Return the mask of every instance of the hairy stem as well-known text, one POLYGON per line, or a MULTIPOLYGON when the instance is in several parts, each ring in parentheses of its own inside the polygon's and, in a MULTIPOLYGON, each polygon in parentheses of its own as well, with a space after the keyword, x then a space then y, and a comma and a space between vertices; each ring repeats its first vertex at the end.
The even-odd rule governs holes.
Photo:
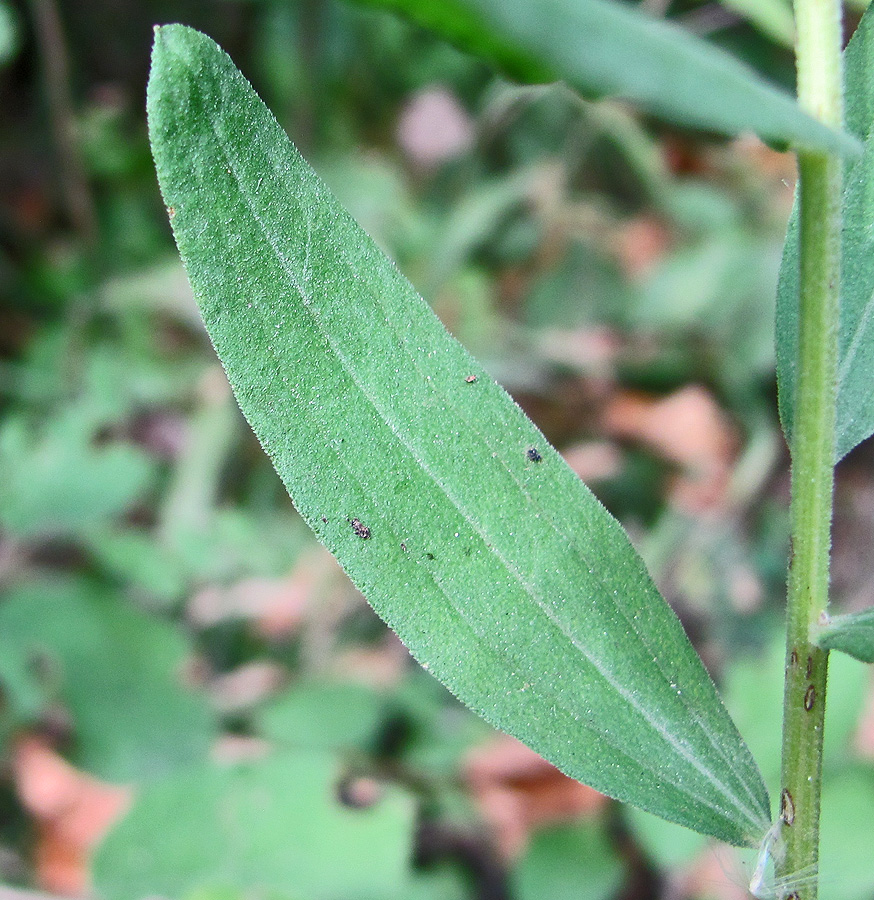
MULTIPOLYGON (((799 153, 800 251, 800 303, 796 401, 792 456, 792 557, 789 573, 781 810, 785 853, 778 865, 778 876, 790 878, 793 873, 816 871, 818 864, 822 750, 828 653, 811 643, 811 630, 828 604, 830 543, 835 445, 835 397, 839 303, 842 169, 839 157, 805 151, 799 153)), ((842 126, 841 7, 839 0, 796 0, 798 89, 800 105, 817 118, 834 127, 842 126)), ((816 900, 818 883, 813 879, 785 892, 795 900, 816 900)))

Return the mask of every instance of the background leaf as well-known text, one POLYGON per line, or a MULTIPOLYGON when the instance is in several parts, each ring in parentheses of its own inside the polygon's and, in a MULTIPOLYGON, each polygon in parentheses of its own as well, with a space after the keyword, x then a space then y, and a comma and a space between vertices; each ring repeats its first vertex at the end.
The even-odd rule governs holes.
POLYGON ((795 33, 795 25, 791 4, 786 0, 719 0, 722 4, 747 18, 761 31, 776 41, 791 47, 794 43, 795 33))
MULTIPOLYGON (((17 657, 26 659, 42 673, 45 699, 62 702, 68 709, 75 727, 75 762, 104 779, 120 782, 161 776, 175 768, 204 760, 215 735, 215 721, 205 698, 181 686, 181 669, 191 650, 177 628, 129 607, 104 589, 85 580, 43 581, 7 590, 0 608, 0 632, 17 657)), ((24 693, 14 680, 8 683, 9 659, 0 669, 5 689, 11 689, 18 708, 3 713, 29 720, 36 713, 32 693, 24 693)))
POLYGON ((729 135, 752 132, 767 141, 853 153, 859 148, 848 135, 834 132, 804 114, 791 97, 772 87, 742 62, 670 22, 651 17, 612 0, 541 0, 537 2, 507 3, 500 0, 367 0, 367 4, 395 10, 462 47, 501 65, 514 77, 527 81, 563 80, 589 98, 618 97, 638 103, 644 111, 678 124, 729 135))
MULTIPOLYGON (((874 102, 874 14, 869 7, 845 51, 846 127, 864 143, 864 154, 844 167, 841 297, 836 426, 836 462, 874 432, 874 392, 871 387, 874 370, 874 235, 870 226, 874 217, 874 121, 871 114, 874 102)), ((798 336, 799 266, 797 207, 789 223, 777 296, 777 367, 781 421, 790 445, 794 418, 798 336)))
POLYGON ((0 67, 4 66, 13 60, 19 50, 20 42, 20 27, 17 15, 10 4, 4 0, 0 0, 0 67))
POLYGON ((603 831, 595 826, 582 824, 552 828, 539 833, 514 871, 513 886, 515 896, 522 900, 605 900, 616 895, 623 879, 624 869, 621 859, 603 831))
POLYGON ((149 91, 150 132, 161 186, 182 255, 208 329, 244 412, 309 524, 416 657, 485 718, 519 737, 570 774, 614 796, 733 843, 755 843, 768 826, 768 800, 761 777, 674 614, 662 600, 624 533, 506 394, 442 327, 430 310, 315 176, 227 56, 210 39, 181 25, 157 29, 149 91))
POLYGON ((0 461, 4 474, 0 490, 0 523, 12 533, 21 536, 65 534, 118 515, 142 497, 154 479, 155 462, 140 449, 126 443, 113 442, 103 446, 95 446, 95 428, 79 408, 72 406, 59 416, 47 419, 35 426, 20 417, 9 417, 0 429, 0 461))
POLYGON ((385 713, 385 700, 376 692, 358 683, 326 683, 312 682, 297 685, 271 701, 257 713, 255 721, 258 732, 273 741, 283 745, 311 749, 368 749, 374 744, 385 713))
POLYGON ((340 768, 331 756, 299 752, 224 768, 212 765, 154 784, 141 793, 128 817, 106 838, 95 863, 95 880, 99 895, 107 900, 137 900, 145 896, 182 897, 205 891, 241 889, 245 896, 271 896, 320 900, 391 900, 407 880, 414 808, 409 798, 397 790, 384 791, 374 804, 364 809, 345 807, 337 797, 340 768))

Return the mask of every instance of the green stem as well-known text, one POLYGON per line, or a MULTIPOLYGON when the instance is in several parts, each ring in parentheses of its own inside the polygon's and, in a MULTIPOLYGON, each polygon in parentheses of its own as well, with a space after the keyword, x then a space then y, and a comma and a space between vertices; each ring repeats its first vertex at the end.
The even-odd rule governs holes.
MULTIPOLYGON (((777 867, 777 878, 818 871, 821 771, 828 654, 811 642, 811 630, 828 604, 830 543, 835 445, 835 397, 839 300, 842 172, 840 158, 804 151, 799 153, 800 251, 800 302, 795 419, 793 431, 791 515, 793 552, 789 573, 781 810, 785 853, 777 867)), ((841 7, 839 0, 795 0, 799 102, 812 115, 835 128, 842 126, 841 7)), ((795 900, 816 900, 818 883, 812 878, 784 892, 795 900)))

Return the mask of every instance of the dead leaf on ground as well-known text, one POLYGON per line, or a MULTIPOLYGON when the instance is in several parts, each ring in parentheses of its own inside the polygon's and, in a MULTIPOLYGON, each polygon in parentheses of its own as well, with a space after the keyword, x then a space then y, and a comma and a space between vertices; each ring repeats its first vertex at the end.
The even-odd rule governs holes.
POLYGON ((497 850, 508 860, 516 858, 525 847, 533 830, 544 826, 598 815, 610 801, 607 797, 565 775, 525 745, 510 736, 501 736, 493 742, 470 753, 464 768, 465 780, 483 818, 491 827, 497 850))
POLYGON ((77 770, 62 758, 40 738, 28 735, 15 744, 12 759, 13 778, 21 803, 34 819, 36 834, 34 861, 38 886, 53 893, 74 896, 84 895, 90 889, 90 862, 92 850, 111 826, 128 808, 132 799, 132 788, 107 784, 77 770))
POLYGON ((612 386, 618 358, 625 348, 626 344, 625 340, 616 330, 606 327, 593 327, 569 330, 563 329, 542 329, 537 338, 537 350, 540 356, 551 362, 565 365, 586 376, 604 379, 612 386))
POLYGON ((563 450, 562 454, 566 462, 582 481, 586 482, 601 481, 611 478, 619 474, 622 464, 622 454, 616 445, 606 441, 588 441, 575 444, 563 450))
POLYGON ((228 620, 251 620, 262 637, 273 640, 290 637, 297 633, 306 616, 307 610, 326 578, 337 572, 337 565, 326 551, 316 549, 302 553, 290 574, 276 578, 246 578, 228 586, 210 585, 195 593, 188 603, 187 615, 190 622, 198 628, 207 628, 228 620))
POLYGON ((288 678, 288 671, 277 663, 265 660, 255 660, 215 677, 209 685, 209 693, 217 709, 224 713, 234 713, 249 709, 280 689, 288 678))
POLYGON ((407 670, 411 658, 409 652, 394 632, 387 631, 378 646, 357 647, 341 650, 335 654, 331 664, 329 675, 352 681, 380 690, 390 689, 399 683, 407 670))
POLYGON ((641 215, 629 221, 617 229, 612 245, 612 251, 624 273, 632 280, 641 279, 652 270, 671 248, 672 238, 670 230, 662 219, 649 215, 641 215))
POLYGON ((261 738, 245 735, 228 733, 220 736, 211 751, 211 757, 216 763, 224 765, 231 765, 242 762, 247 762, 264 758, 272 751, 271 743, 261 738))
POLYGON ((709 391, 699 385, 689 385, 661 400, 631 391, 619 391, 605 409, 603 423, 604 430, 613 437, 636 440, 647 445, 666 459, 679 465, 682 469, 671 486, 670 499, 679 508, 691 513, 700 513, 720 507, 725 501, 733 463, 738 447, 738 436, 727 415, 722 411, 709 391))

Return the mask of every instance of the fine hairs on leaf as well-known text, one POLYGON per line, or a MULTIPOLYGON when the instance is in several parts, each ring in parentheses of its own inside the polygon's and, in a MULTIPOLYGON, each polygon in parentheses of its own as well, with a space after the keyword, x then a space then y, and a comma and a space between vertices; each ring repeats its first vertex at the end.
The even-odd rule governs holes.
POLYGON ((626 535, 511 399, 445 330, 428 306, 328 191, 224 52, 207 37, 182 25, 157 28, 148 95, 150 137, 165 206, 206 326, 242 409, 305 519, 375 608, 421 663, 486 720, 521 739, 568 774, 620 799, 732 844, 757 847, 770 822, 769 800, 760 773, 677 619, 658 592, 626 535))

